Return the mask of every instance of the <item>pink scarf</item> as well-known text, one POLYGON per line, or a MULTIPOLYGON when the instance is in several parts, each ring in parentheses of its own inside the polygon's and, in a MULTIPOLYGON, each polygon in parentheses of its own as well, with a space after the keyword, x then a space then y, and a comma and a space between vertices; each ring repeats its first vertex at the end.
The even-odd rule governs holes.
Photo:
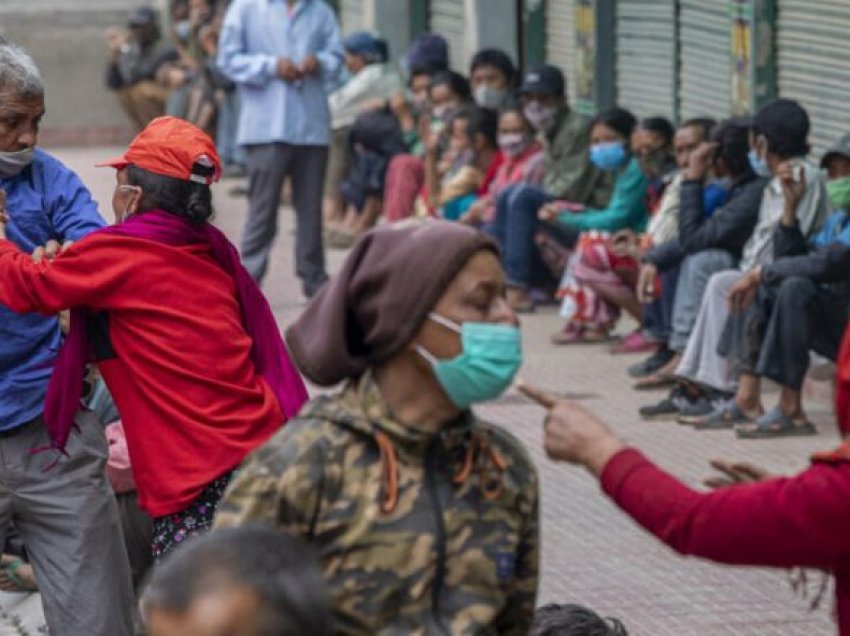
MULTIPOLYGON (((192 244, 208 244, 213 257, 235 281, 245 331, 253 341, 251 355, 256 370, 268 384, 278 400, 286 421, 295 416, 308 398, 306 387, 289 357, 270 307, 260 288, 240 262, 238 252, 222 232, 210 224, 194 225, 180 217, 156 209, 133 217, 123 223, 102 229, 99 233, 143 239, 171 246, 182 246, 192 244)), ((59 353, 48 388, 44 417, 53 447, 63 452, 80 406, 86 364, 89 360, 89 347, 87 327, 87 312, 83 307, 72 308, 70 332, 59 353)))

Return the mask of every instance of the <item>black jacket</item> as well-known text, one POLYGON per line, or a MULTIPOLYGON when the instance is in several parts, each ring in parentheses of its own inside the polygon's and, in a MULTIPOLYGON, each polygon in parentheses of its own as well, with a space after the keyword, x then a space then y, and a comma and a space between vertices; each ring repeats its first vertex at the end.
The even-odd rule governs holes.
POLYGON ((762 197, 768 180, 751 172, 738 180, 731 188, 727 202, 715 211, 711 218, 705 218, 703 203, 703 182, 688 180, 681 183, 678 238, 655 247, 644 257, 644 261, 656 265, 660 271, 666 271, 678 265, 686 256, 711 249, 722 249, 739 258, 757 223, 762 197))
POLYGON ((850 279, 850 249, 843 243, 837 241, 822 247, 812 247, 802 234, 797 223, 790 227, 784 226, 780 222, 774 231, 774 261, 762 268, 761 275, 762 282, 768 285, 776 284, 790 277, 803 277, 819 283, 844 283, 833 290, 845 296, 850 291, 847 284, 850 279))

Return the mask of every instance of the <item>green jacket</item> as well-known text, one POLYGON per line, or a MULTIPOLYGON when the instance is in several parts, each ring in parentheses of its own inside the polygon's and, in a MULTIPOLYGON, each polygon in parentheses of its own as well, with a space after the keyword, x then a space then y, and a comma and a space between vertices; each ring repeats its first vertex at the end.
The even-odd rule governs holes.
POLYGON ((611 194, 612 180, 610 175, 594 167, 589 160, 590 130, 586 119, 572 110, 565 108, 559 113, 554 129, 545 138, 545 175, 542 189, 560 199, 583 204, 588 207, 605 207, 611 194))
POLYGON ((531 624, 538 581, 538 480, 535 468, 520 443, 502 429, 480 422, 469 413, 436 435, 427 436, 393 420, 370 373, 335 396, 317 398, 244 463, 219 506, 215 525, 225 527, 263 521, 310 542, 320 556, 331 596, 338 634, 526 634, 531 624))
POLYGON ((600 209, 589 208, 580 213, 566 212, 559 214, 558 219, 560 223, 580 231, 597 230, 613 232, 623 229, 631 229, 639 233, 645 229, 648 219, 648 210, 646 206, 646 197, 648 180, 641 169, 637 158, 632 156, 624 167, 615 171, 614 189, 607 207, 600 209))

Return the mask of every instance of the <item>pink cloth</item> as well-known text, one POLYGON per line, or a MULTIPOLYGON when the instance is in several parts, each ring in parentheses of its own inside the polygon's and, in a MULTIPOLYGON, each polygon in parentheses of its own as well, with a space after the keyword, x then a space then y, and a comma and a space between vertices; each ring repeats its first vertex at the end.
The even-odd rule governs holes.
POLYGON ((499 166, 486 192, 489 202, 488 208, 484 218, 485 222, 492 222, 495 216, 496 201, 503 190, 512 185, 541 185, 545 174, 544 163, 544 157, 542 146, 535 142, 514 159, 506 156, 499 166))
POLYGON ((390 162, 385 179, 384 202, 384 217, 391 222, 413 217, 415 202, 425 183, 425 166, 421 159, 415 156, 407 154, 395 156, 390 162))
POLYGON ((136 490, 129 454, 122 424, 118 421, 107 426, 105 430, 108 446, 108 459, 106 467, 106 475, 115 493, 120 494, 136 490))

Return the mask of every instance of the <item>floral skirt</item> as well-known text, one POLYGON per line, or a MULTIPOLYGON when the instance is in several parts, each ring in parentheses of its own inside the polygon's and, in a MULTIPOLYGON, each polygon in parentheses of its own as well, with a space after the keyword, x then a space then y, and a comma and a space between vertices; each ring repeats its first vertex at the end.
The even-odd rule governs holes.
POLYGON ((187 539, 205 532, 211 527, 218 504, 236 471, 230 471, 209 484, 189 507, 179 512, 153 519, 153 531, 152 550, 154 559, 159 561, 187 539))

